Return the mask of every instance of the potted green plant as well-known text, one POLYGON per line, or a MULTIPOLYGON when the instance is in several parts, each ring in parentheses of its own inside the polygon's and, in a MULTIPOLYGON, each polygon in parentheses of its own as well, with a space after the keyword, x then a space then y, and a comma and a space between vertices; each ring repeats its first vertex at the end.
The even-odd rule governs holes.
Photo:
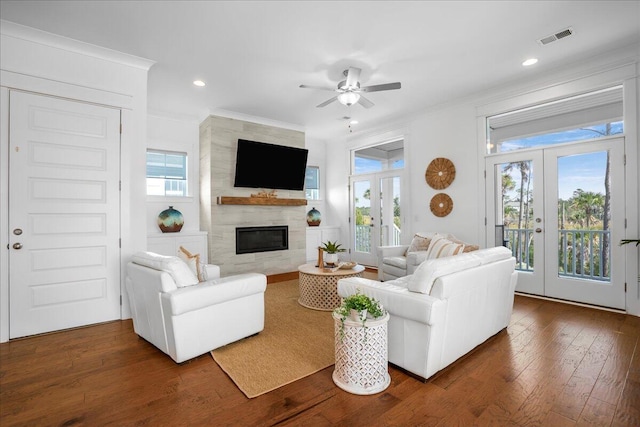
POLYGON ((342 339, 344 336, 344 323, 347 318, 362 322, 363 327, 366 328, 366 320, 369 318, 376 319, 384 316, 386 312, 380 302, 376 299, 363 294, 358 289, 355 294, 342 299, 341 306, 335 309, 334 311, 340 319, 341 325, 340 334, 342 339))
POLYGON ((341 245, 336 242, 338 241, 332 242, 328 240, 325 244, 324 242, 322 248, 327 255, 323 258, 325 262, 330 265, 336 265, 338 262, 338 252, 345 252, 345 249, 341 248, 341 245))

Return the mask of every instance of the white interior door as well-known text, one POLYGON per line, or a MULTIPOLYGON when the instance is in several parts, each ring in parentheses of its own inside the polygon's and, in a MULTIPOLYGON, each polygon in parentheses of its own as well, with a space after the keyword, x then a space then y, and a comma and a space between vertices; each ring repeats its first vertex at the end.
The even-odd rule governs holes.
POLYGON ((624 254, 617 244, 624 236, 624 140, 619 137, 605 140, 496 155, 486 158, 488 210, 487 242, 498 244, 503 240, 517 259, 518 281, 516 291, 615 308, 625 308, 624 273, 624 254))
POLYGON ((116 319, 120 317, 119 198, 120 110, 33 94, 11 91, 9 99, 10 107, 9 199, 10 271, 10 338, 19 337, 116 319))

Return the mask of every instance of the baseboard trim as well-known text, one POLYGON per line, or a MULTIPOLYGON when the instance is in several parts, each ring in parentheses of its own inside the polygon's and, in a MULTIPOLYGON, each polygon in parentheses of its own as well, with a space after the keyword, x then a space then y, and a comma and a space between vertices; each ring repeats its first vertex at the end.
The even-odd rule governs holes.
POLYGON ((605 311, 621 314, 627 314, 626 310, 616 309, 607 307, 576 302, 568 300, 537 295, 520 292, 515 291, 515 295, 538 299, 566 304, 605 311))
POLYGON ((267 284, 275 283, 284 281, 295 280, 299 278, 299 274, 298 271, 292 271, 294 272, 289 272, 270 275, 267 276, 267 284))

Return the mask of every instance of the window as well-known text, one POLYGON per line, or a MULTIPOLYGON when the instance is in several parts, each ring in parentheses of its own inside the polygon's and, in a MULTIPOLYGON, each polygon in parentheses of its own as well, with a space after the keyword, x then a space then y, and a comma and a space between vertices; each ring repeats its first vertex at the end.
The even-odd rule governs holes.
POLYGON ((488 131, 487 136, 487 153, 491 154, 597 138, 624 133, 623 114, 623 95, 622 86, 613 87, 563 99, 494 116, 487 118, 488 131))
POLYGON ((309 166, 306 168, 305 179, 305 195, 307 200, 320 200, 319 185, 319 167, 315 166, 309 166))
POLYGON ((147 150, 146 169, 147 195, 158 196, 170 196, 187 197, 187 153, 152 150, 147 150))
POLYGON ((404 141, 402 139, 371 147, 355 150, 353 156, 353 175, 370 173, 393 169, 402 169, 404 166, 404 152, 403 145, 404 141))

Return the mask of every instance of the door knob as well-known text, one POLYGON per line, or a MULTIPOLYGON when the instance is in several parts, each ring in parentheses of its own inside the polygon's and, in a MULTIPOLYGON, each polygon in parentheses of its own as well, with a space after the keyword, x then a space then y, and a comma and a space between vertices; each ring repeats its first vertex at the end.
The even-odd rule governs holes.
POLYGON ((18 250, 22 248, 22 244, 20 243, 15 243, 12 245, 14 249, 18 250))
POLYGON ((535 231, 537 233, 541 233, 542 231, 542 229, 540 228, 536 228, 535 231))

